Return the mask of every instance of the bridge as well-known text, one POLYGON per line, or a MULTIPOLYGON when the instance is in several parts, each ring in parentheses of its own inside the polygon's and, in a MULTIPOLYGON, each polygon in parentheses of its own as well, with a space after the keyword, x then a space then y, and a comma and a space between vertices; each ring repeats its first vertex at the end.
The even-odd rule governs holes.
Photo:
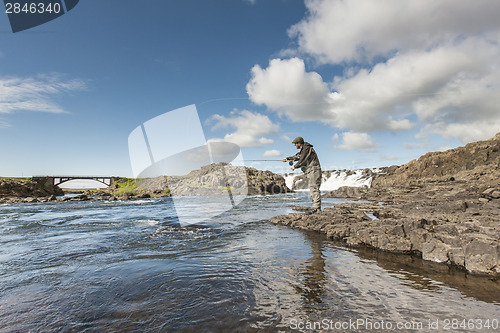
POLYGON ((112 185, 117 177, 111 176, 33 176, 32 179, 37 182, 48 185, 55 185, 57 186, 66 182, 73 180, 92 180, 97 181, 104 184, 108 186, 112 185))

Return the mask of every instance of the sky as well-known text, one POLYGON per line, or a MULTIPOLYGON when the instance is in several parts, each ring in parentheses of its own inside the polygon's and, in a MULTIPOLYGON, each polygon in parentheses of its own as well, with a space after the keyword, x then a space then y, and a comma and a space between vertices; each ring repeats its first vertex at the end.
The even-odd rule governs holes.
POLYGON ((7 15, 0 12, 0 176, 66 175, 133 176, 127 139, 135 128, 157 116, 190 105, 196 105, 206 140, 232 142, 240 147, 247 166, 279 172, 291 171, 286 163, 249 161, 263 159, 278 160, 297 152, 291 142, 297 135, 314 145, 324 170, 376 167, 404 164, 426 153, 462 146, 469 142, 488 139, 500 131, 500 1, 492 0, 349 0, 196 0, 174 1, 150 0, 82 0, 73 10, 50 22, 28 30, 12 33, 7 15))

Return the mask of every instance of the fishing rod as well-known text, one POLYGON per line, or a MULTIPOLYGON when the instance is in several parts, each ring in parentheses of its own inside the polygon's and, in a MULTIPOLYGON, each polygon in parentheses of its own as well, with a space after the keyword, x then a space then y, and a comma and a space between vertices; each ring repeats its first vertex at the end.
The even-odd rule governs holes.
MULTIPOLYGON (((246 159, 243 161, 264 161, 268 162, 266 161, 275 162, 284 162, 281 160, 273 160, 257 159, 249 159, 251 160, 246 159)), ((289 162, 289 165, 293 165, 293 161, 291 159, 289 162)))

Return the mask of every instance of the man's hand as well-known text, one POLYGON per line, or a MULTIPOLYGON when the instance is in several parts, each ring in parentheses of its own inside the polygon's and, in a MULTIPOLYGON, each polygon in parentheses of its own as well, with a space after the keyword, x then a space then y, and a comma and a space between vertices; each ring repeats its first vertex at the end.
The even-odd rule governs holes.
POLYGON ((292 165, 291 170, 294 171, 295 169, 294 165, 293 167, 292 165))
POLYGON ((288 160, 289 159, 286 158, 282 159, 282 162, 287 162, 288 160))

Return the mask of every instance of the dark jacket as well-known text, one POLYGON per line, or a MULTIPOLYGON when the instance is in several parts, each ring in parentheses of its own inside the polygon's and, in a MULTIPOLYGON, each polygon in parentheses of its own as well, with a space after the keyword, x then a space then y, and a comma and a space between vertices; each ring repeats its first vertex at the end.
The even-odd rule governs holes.
POLYGON ((304 142, 302 149, 295 155, 286 158, 289 160, 297 161, 294 167, 299 168, 305 173, 311 170, 316 167, 320 169, 320 163, 317 155, 312 145, 308 142, 304 142))

